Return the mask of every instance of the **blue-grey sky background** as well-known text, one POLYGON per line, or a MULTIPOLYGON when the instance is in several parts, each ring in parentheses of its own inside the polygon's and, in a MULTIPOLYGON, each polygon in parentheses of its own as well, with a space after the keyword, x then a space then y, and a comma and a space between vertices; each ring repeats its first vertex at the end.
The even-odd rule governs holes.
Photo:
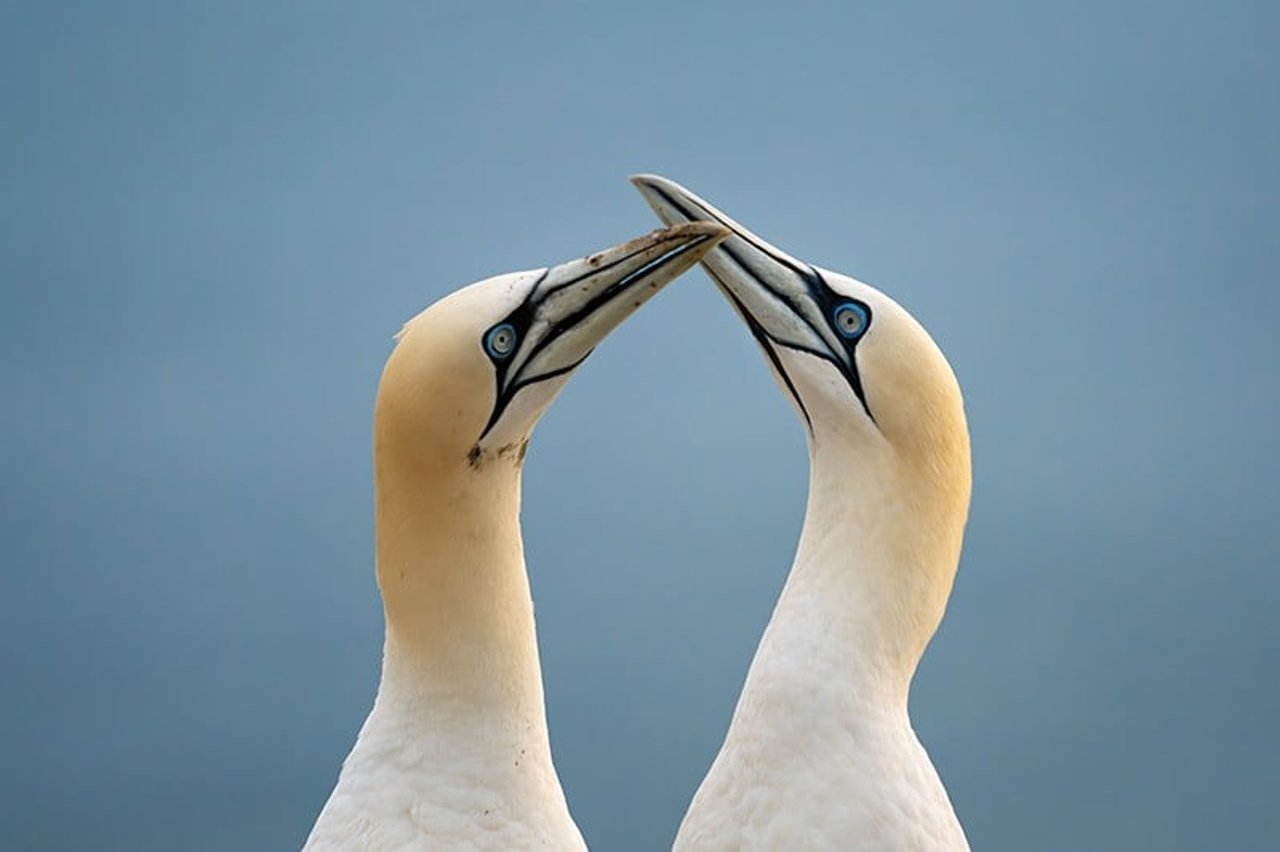
MULTIPOLYGON (((681 181, 789 252, 880 286, 915 313, 947 352, 966 391, 976 483, 965 552, 948 615, 916 678, 912 714, 978 850, 1276 849, 1280 844, 1280 582, 1277 527, 1280 214, 1280 6, 1266 2, 796 3, 8 3, 0 7, 0 800, 0 849, 271 850, 299 847, 375 694, 383 625, 372 570, 370 427, 376 380, 399 323, 455 287, 495 273, 556 263, 650 230, 655 220, 625 177, 652 170, 681 181)), ((750 657, 790 561, 803 510, 807 466, 801 429, 746 333, 700 272, 690 273, 643 310, 592 356, 539 427, 526 466, 524 528, 537 609, 554 751, 572 810, 594 848, 664 849, 720 741, 750 657)))

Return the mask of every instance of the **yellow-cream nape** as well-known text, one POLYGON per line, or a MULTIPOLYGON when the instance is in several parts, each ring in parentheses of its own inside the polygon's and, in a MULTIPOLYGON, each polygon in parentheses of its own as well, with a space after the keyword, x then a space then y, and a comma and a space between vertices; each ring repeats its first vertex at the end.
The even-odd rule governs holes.
POLYGON ((689 224, 663 229, 592 255, 546 269, 502 275, 459 289, 405 324, 384 370, 375 407, 374 440, 376 570, 387 626, 378 696, 307 843, 307 849, 390 848, 584 849, 552 762, 532 604, 519 522, 521 465, 536 421, 574 371, 608 333, 671 280, 694 264, 728 232, 716 225, 689 224))

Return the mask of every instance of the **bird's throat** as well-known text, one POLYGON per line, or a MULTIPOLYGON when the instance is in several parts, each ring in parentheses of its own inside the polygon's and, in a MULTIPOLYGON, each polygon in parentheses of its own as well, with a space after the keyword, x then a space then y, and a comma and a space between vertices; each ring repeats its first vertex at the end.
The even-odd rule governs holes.
POLYGON ((453 470, 428 472, 395 465, 380 466, 376 478, 377 573, 386 617, 386 645, 381 692, 411 696, 417 711, 427 715, 448 712, 477 724, 532 725, 545 731, 545 715, 532 603, 519 525, 520 473, 515 465, 490 465, 479 471, 463 463, 453 470))
POLYGON ((876 700, 905 706, 910 682, 920 658, 940 622, 953 582, 962 526, 948 520, 952 508, 920 497, 913 471, 901 469, 890 452, 873 456, 830 445, 813 449, 807 510, 795 561, 768 629, 786 645, 809 648, 826 659, 824 669, 843 678, 853 690, 879 690, 876 700))

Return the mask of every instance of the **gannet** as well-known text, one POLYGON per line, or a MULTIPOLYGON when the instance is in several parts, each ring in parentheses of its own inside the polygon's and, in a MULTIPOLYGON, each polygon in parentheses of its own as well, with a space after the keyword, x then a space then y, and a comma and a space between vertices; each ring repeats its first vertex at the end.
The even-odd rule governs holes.
POLYGON ((795 259, 763 241, 684 188, 659 176, 642 175, 631 179, 664 223, 703 221, 722 223, 734 234, 703 259, 702 265, 745 322, 806 429, 811 465, 806 514, 794 562, 748 672, 723 745, 691 802, 677 834, 675 849, 818 849, 964 850, 968 843, 939 776, 911 727, 907 694, 920 657, 941 621, 957 569, 971 490, 970 448, 960 389, 948 362, 922 326, 889 297, 860 281, 795 259))
POLYGON ((307 850, 513 849, 584 850, 584 841, 568 809, 551 756, 533 612, 519 523, 522 461, 535 423, 596 344, 653 294, 693 264, 728 233, 716 224, 694 223, 660 230, 585 258, 546 269, 500 275, 461 289, 435 303, 405 325, 380 379, 374 422, 376 573, 385 613, 384 658, 377 697, 306 844, 307 850))

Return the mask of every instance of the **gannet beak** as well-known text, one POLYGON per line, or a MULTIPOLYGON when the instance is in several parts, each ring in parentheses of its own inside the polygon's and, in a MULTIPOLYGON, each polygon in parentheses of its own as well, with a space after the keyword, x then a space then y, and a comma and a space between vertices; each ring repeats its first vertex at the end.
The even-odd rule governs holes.
POLYGON ((659 230, 577 260, 545 269, 518 308, 503 322, 528 331, 521 335, 519 345, 498 367, 498 398, 485 433, 498 421, 509 402, 522 387, 569 372, 581 364, 599 342, 668 283, 690 268, 730 233, 723 226, 713 222, 688 222, 659 230))
POLYGON ((668 225, 686 222, 715 222, 729 229, 733 234, 701 260, 704 268, 738 312, 808 419, 808 414, 778 355, 778 347, 804 352, 835 364, 865 408, 866 402, 851 345, 839 337, 828 318, 844 297, 828 287, 823 271, 772 246, 687 189, 661 176, 635 175, 630 179, 659 218, 668 225))

